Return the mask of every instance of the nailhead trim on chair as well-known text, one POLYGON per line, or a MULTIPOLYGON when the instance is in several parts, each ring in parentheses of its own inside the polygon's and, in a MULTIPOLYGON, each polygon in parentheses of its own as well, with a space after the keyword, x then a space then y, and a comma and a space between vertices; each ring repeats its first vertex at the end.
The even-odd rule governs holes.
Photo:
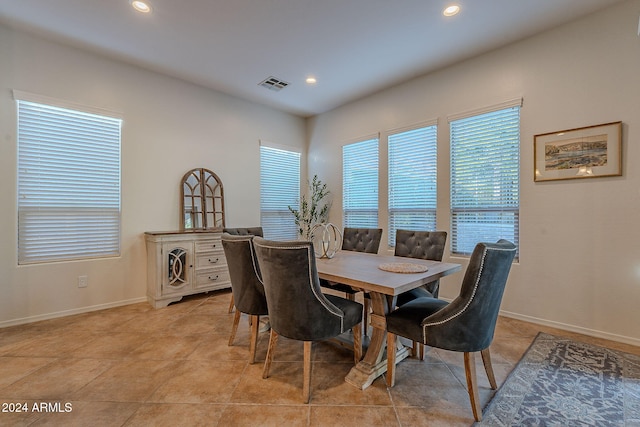
MULTIPOLYGON (((312 290, 317 300, 332 314, 340 319, 340 330, 345 332, 344 327, 344 315, 339 312, 336 307, 332 305, 330 306, 325 303, 322 298, 319 297, 314 286, 311 286, 312 290)), ((310 261, 314 256, 311 252, 311 245, 287 246, 279 246, 261 245, 259 246, 274 249, 307 249, 308 254, 310 261)), ((310 282, 313 283, 313 277, 309 262, 309 268, 308 273, 310 282)))
POLYGON ((453 314, 449 317, 440 321, 427 323, 423 325, 423 331, 422 338, 423 342, 426 342, 426 330, 428 326, 440 325, 448 322, 464 313, 475 297, 484 266, 486 256, 489 250, 502 251, 515 251, 515 248, 511 249, 493 248, 485 248, 483 253, 479 271, 477 277, 476 282, 473 289, 472 296, 464 307, 458 312, 453 314))

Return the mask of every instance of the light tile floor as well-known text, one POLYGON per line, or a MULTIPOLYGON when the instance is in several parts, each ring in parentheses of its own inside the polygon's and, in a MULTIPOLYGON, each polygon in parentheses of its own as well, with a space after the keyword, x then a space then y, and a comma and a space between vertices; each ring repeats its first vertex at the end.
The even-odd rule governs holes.
MULTIPOLYGON (((302 404, 302 343, 280 338, 269 379, 262 379, 262 363, 266 353, 268 334, 261 334, 255 365, 248 364, 248 321, 244 315, 233 347, 227 344, 233 315, 227 313, 231 293, 223 291, 189 298, 160 310, 143 303, 1 329, 0 330, 0 426, 201 426, 470 426, 473 420, 465 383, 462 354, 427 348, 425 360, 407 359, 398 365, 396 386, 388 390, 382 376, 363 392, 344 382, 344 378, 352 365, 352 353, 333 343, 314 343, 310 404, 302 404)), ((565 336, 638 354, 640 348, 575 334, 500 317, 491 351, 498 384, 501 385, 539 331, 565 336)), ((478 357, 478 375, 481 402, 484 407, 493 395, 478 357)))

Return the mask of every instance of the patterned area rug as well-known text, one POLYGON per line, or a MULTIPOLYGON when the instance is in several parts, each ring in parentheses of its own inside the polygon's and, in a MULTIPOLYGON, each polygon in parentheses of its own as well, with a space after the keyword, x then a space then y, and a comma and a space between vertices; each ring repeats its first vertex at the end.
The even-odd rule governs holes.
POLYGON ((483 420, 474 426, 640 426, 640 356, 625 353, 593 345, 540 333, 484 411, 483 420))

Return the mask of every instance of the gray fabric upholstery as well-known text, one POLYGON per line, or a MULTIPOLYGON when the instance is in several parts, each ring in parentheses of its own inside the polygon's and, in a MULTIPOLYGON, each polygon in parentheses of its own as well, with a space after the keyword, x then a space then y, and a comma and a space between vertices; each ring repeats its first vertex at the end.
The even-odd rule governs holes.
MULTIPOLYGON (((382 229, 364 228, 353 228, 345 227, 343 231, 343 239, 342 250, 370 253, 377 253, 378 251, 382 235, 382 229)), ((349 294, 354 294, 358 292, 349 286, 341 283, 329 282, 321 278, 320 282, 321 286, 349 294)))
POLYGON ((264 315, 268 314, 267 305, 264 288, 260 280, 260 274, 259 267, 252 242, 254 236, 248 235, 232 235, 228 233, 223 233, 221 238, 231 281, 233 297, 236 309, 243 313, 254 315, 264 315))
POLYGON ((258 236, 263 237, 263 231, 262 227, 249 227, 247 228, 223 228, 223 232, 233 235, 247 235, 258 236))
MULTIPOLYGON (((447 232, 443 231, 420 231, 404 230, 398 229, 396 232, 396 239, 394 255, 398 256, 438 261, 442 260, 447 237, 447 232)), ((402 294, 398 298, 397 304, 401 306, 414 299, 422 297, 438 297, 439 289, 439 280, 425 284, 425 285, 402 294)))
POLYGON ((370 253, 377 253, 378 251, 382 235, 382 229, 366 228, 353 228, 345 227, 343 231, 343 237, 342 250, 370 253))
POLYGON ((492 341, 500 305, 508 276, 516 250, 515 245, 505 239, 495 243, 480 243, 475 246, 466 271, 459 296, 450 303, 427 297, 415 299, 387 315, 387 331, 433 347, 462 352, 476 352, 488 348, 492 341))
POLYGON ((284 242, 266 240, 255 236, 254 243, 265 289, 271 327, 278 334, 294 340, 311 341, 331 338, 346 332, 362 321, 362 305, 346 299, 322 294, 316 267, 313 246, 311 242, 292 241, 284 242))

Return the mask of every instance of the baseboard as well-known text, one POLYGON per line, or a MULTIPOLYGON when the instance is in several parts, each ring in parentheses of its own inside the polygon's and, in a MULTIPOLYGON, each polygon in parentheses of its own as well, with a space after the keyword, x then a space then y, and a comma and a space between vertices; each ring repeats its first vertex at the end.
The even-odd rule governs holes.
MULTIPOLYGON (((507 311, 503 310, 500 310, 499 315, 540 325, 577 333, 598 338, 606 339, 640 347, 640 339, 591 329, 535 317, 507 311)), ((452 302, 452 299, 440 297, 441 299, 448 302, 452 302)))
POLYGON ((563 323, 534 317, 501 310, 499 315, 506 317, 526 321, 532 323, 555 328, 571 332, 574 332, 593 337, 600 338, 632 345, 636 346, 640 346, 640 339, 591 329, 563 323))
POLYGON ((133 304, 147 301, 146 297, 141 297, 128 300, 119 301, 91 306, 51 313, 41 315, 33 316, 5 321, 0 322, 0 328, 30 323, 78 314, 101 310, 111 308, 133 304))

